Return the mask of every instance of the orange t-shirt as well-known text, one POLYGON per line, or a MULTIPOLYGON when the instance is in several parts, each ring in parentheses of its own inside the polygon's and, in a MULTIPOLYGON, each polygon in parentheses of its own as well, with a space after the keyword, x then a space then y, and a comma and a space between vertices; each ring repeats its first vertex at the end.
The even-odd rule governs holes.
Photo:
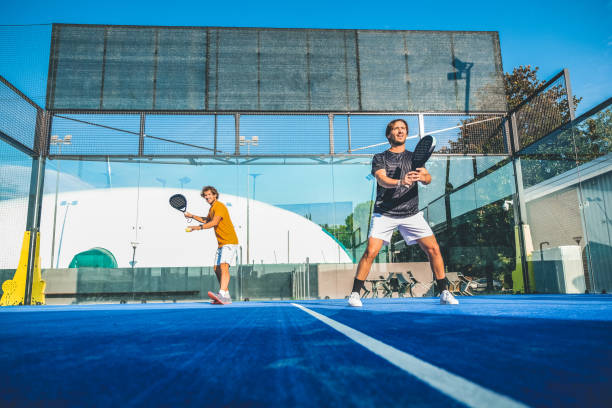
POLYGON ((232 221, 231 221, 227 207, 222 203, 217 200, 212 204, 207 217, 210 221, 216 216, 222 217, 218 225, 214 227, 215 234, 218 242, 219 247, 230 244, 238 244, 238 240, 232 221))

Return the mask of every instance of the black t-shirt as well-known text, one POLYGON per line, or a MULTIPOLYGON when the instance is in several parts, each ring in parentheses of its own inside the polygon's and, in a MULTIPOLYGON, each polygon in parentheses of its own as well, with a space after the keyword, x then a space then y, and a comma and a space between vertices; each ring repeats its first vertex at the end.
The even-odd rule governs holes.
MULTIPOLYGON (((409 187, 405 186, 399 186, 391 188, 386 188, 378 184, 374 212, 395 218, 401 218, 411 216, 417 214, 419 202, 418 197, 418 182, 409 187)), ((385 169, 387 177, 394 179, 402 179, 412 168, 411 160, 412 156, 412 152, 406 150, 401 153, 393 153, 388 150, 382 153, 374 154, 372 162, 372 176, 380 169, 385 169)))

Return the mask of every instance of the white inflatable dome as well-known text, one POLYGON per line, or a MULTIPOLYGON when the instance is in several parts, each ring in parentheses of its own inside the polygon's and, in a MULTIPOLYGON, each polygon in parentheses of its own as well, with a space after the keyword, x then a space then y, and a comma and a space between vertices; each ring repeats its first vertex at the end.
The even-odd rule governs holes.
MULTIPOLYGON (((186 233, 185 226, 199 224, 194 220, 188 224, 182 213, 169 206, 168 198, 179 191, 187 197, 187 211, 204 217, 208 212, 209 206, 200 196, 200 190, 183 190, 156 188, 118 188, 114 189, 94 189, 60 193, 58 197, 54 268, 59 256, 59 268, 67 268, 73 257, 80 252, 96 247, 106 248, 115 256, 119 267, 130 267, 135 246, 135 267, 209 266, 213 264, 217 244, 213 229, 186 233)), ((310 263, 352 263, 351 258, 337 241, 316 224, 299 215, 259 201, 249 200, 250 211, 249 224, 250 233, 249 250, 251 262, 268 264, 281 263, 303 263, 308 258, 310 263)), ((25 199, 2 201, 3 216, 0 220, 0 228, 3 232, 0 259, 2 269, 15 268, 18 262, 23 232, 25 199)), ((247 205, 246 198, 221 193, 219 201, 227 205, 240 242, 243 263, 247 263, 247 205)), ((43 199, 41 227, 41 268, 50 268, 55 194, 46 194, 43 199)))

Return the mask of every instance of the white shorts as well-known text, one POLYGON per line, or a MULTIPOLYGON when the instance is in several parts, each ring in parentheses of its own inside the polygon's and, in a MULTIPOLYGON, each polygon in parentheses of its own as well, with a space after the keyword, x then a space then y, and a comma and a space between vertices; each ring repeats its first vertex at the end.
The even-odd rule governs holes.
POLYGON ((236 266, 236 257, 238 245, 232 244, 227 244, 217 249, 215 257, 215 266, 224 263, 228 264, 230 266, 236 266))
POLYGON ((387 246, 391 239, 394 229, 398 228, 400 233, 407 245, 415 244, 417 240, 425 237, 432 236, 433 232, 424 217, 422 211, 414 215, 403 218, 394 218, 376 213, 372 214, 372 221, 369 236, 375 238, 382 239, 387 246))

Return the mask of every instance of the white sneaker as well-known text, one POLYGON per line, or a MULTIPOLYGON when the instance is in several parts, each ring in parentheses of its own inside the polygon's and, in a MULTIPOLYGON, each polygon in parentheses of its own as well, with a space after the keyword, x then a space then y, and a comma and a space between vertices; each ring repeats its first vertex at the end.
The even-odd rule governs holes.
POLYGON ((440 304, 447 305, 447 304, 454 305, 459 304, 458 300, 447 290, 445 290, 441 293, 440 298, 440 304))
POLYGON ((361 302, 359 293, 353 291, 349 297, 349 298, 348 302, 349 306, 356 307, 360 307, 362 306, 362 302, 361 302))

